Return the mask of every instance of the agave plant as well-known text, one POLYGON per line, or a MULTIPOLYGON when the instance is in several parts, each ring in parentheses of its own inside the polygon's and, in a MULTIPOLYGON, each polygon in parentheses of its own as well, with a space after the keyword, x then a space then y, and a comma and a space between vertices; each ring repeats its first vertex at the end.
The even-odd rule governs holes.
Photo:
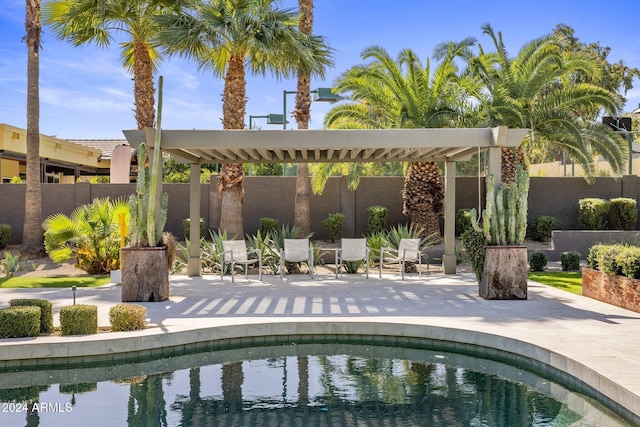
POLYGON ((124 213, 128 217, 129 211, 127 202, 120 198, 112 201, 108 198, 97 198, 90 204, 83 205, 74 210, 69 216, 59 213, 49 217, 43 222, 45 250, 52 261, 59 263, 75 258, 77 267, 91 274, 107 274, 112 270, 119 269, 119 261, 120 241, 118 215, 124 213))

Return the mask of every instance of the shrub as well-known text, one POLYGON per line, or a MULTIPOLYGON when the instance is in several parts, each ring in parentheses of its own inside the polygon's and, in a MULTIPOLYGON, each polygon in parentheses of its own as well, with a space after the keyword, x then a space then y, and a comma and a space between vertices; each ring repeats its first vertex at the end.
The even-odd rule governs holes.
POLYGON ((40 323, 40 333, 49 333, 53 331, 53 306, 51 302, 47 300, 41 299, 14 299, 10 301, 10 306, 35 306, 40 307, 41 312, 40 323))
POLYGON ((636 279, 640 279, 640 247, 633 246, 629 246, 618 252, 616 256, 616 264, 618 265, 622 275, 632 278, 636 279))
POLYGON ((552 216, 540 215, 531 222, 529 232, 532 240, 540 242, 546 242, 550 240, 552 236, 552 232, 556 224, 556 218, 552 216))
POLYGON ((579 200, 579 222, 583 229, 594 230, 602 229, 604 225, 604 220, 606 215, 609 210, 610 202, 606 200, 597 198, 587 198, 579 200))
MULTIPOLYGON (((187 218, 183 220, 184 237, 185 239, 186 240, 190 239, 190 218, 187 218)), ((204 218, 199 218, 200 234, 201 238, 205 236, 206 230, 204 218)))
POLYGON ((145 318, 147 312, 146 307, 135 304, 121 304, 117 304, 109 309, 109 318, 112 331, 128 331, 144 329, 146 322, 145 318))
POLYGON ((76 335, 93 334, 97 333, 98 328, 97 317, 97 305, 91 305, 77 304, 79 305, 63 306, 60 310, 60 317, 61 331, 62 335, 76 335))
POLYGON ((20 261, 20 253, 14 254, 10 251, 6 250, 4 252, 4 257, 1 262, 2 269, 3 269, 7 277, 13 277, 14 273, 20 270, 21 265, 19 259, 20 261))
POLYGON ((386 229, 387 221, 387 217, 388 211, 387 207, 376 205, 377 206, 372 206, 367 209, 368 214, 367 223, 368 227, 368 231, 370 234, 381 233, 386 229))
POLYGON ((323 225, 325 225, 329 230, 329 241, 334 242, 337 238, 341 237, 342 231, 342 225, 345 219, 345 215, 341 213, 333 213, 328 215, 328 218, 322 221, 323 225))
POLYGON ((547 258, 546 254, 542 251, 538 250, 533 250, 529 255, 529 259, 530 271, 545 271, 547 264, 547 258))
POLYGON ((471 209, 460 209, 456 212, 455 219, 455 236, 461 236, 467 230, 472 227, 471 209))
POLYGON ((111 270, 119 268, 120 254, 120 236, 118 214, 128 215, 129 209, 127 202, 122 198, 112 202, 108 198, 100 199, 96 198, 91 204, 83 205, 75 209, 69 216, 60 213, 47 217, 43 224, 45 249, 51 260, 57 263, 64 262, 74 257, 78 267, 90 274, 106 274, 111 270))
POLYGON ((606 274, 614 275, 618 275, 622 274, 621 269, 617 262, 617 254, 626 248, 626 245, 616 244, 614 245, 604 245, 602 249, 598 252, 597 259, 598 270, 606 274))
POLYGON ((461 239, 472 268, 478 281, 482 281, 482 278, 486 253, 486 240, 483 234, 479 232, 472 227, 468 229, 462 234, 461 239))
POLYGON ((40 321, 41 315, 40 308, 36 306, 15 306, 0 309, 0 338, 34 337, 39 335, 40 331, 40 321))
POLYGON ((8 224, 3 224, 0 224, 0 249, 5 249, 8 244, 10 243, 11 239, 11 226, 8 224))
POLYGON ((605 247, 605 245, 601 244, 596 244, 591 247, 587 255, 587 263, 588 267, 592 269, 599 270, 598 263, 598 258, 600 253, 605 247))
POLYGON ((259 219, 259 232, 262 236, 266 236, 268 234, 272 235, 277 234, 279 225, 278 219, 267 217, 263 217, 259 219))
POLYGON ((380 251, 383 246, 388 246, 384 232, 379 232, 377 233, 372 233, 366 236, 367 245, 370 250, 370 260, 371 264, 378 263, 380 258, 380 251))
POLYGON ((615 198, 610 200, 610 215, 612 228, 618 230, 634 230, 638 219, 637 201, 635 199, 627 198, 615 198))
POLYGON ((566 251, 561 253, 561 266, 563 271, 575 271, 580 269, 580 265, 581 253, 576 251, 566 251))

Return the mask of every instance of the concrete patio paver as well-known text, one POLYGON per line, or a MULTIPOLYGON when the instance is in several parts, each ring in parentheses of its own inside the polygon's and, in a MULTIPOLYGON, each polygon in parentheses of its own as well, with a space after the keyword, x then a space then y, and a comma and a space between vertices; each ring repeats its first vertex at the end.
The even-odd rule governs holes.
MULTIPOLYGON (((284 281, 276 276, 265 276, 262 283, 253 275, 248 280, 238 277, 233 285, 227 276, 222 282, 218 276, 189 277, 171 276, 171 298, 165 302, 145 303, 150 328, 142 331, 67 337, 52 336, 0 340, 0 364, 36 358, 70 357, 128 352, 218 339, 251 336, 318 334, 392 335, 445 340, 494 348, 537 360, 574 376, 620 404, 640 419, 640 314, 529 281, 529 299, 524 301, 491 301, 480 298, 474 275, 470 273, 451 275, 432 273, 421 278, 409 274, 404 282, 394 275, 366 279, 359 275, 345 275, 337 280, 332 276, 316 276, 313 280, 305 275, 286 277, 284 281)), ((97 288, 78 288, 76 296, 78 304, 97 304, 99 326, 109 326, 108 309, 121 300, 121 286, 112 284, 97 288)), ((58 314, 61 306, 73 304, 70 289, 0 289, 0 307, 5 307, 13 298, 45 298, 54 303, 54 324, 59 325, 58 314)))

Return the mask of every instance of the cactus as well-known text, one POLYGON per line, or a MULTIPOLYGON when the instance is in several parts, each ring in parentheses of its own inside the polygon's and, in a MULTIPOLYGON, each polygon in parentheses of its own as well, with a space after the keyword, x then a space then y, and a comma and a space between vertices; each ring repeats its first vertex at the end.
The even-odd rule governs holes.
POLYGON ((525 238, 527 225, 527 200, 529 188, 529 173, 518 166, 515 181, 509 185, 502 186, 496 193, 495 188, 495 178, 489 174, 486 181, 486 201, 485 208, 482 213, 482 227, 480 227, 476 209, 471 209, 472 224, 475 230, 483 234, 488 245, 492 246, 499 245, 520 245, 525 238))
POLYGON ((162 234, 167 217, 168 194, 164 193, 162 199, 159 213, 157 213, 157 197, 159 176, 157 165, 160 160, 162 93, 162 75, 158 82, 158 106, 153 158, 151 164, 146 168, 146 144, 141 143, 138 149, 138 174, 136 192, 129 197, 130 214, 130 246, 157 246, 162 238, 162 234))

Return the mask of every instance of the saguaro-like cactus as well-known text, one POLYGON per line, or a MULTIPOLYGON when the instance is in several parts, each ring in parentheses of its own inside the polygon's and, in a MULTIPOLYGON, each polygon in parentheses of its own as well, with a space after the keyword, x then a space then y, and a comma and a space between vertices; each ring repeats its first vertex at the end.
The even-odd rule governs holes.
POLYGON ((491 175, 486 178, 486 199, 485 208, 482 213, 482 227, 480 227, 475 208, 471 210, 472 224, 476 230, 484 235, 488 246, 503 245, 518 245, 522 243, 526 235, 528 206, 527 202, 529 187, 529 177, 528 172, 519 167, 516 173, 516 179, 512 184, 503 186, 496 192, 495 187, 495 178, 491 175))
POLYGON ((158 214, 157 198, 159 183, 158 169, 156 166, 160 161, 162 94, 162 76, 158 83, 158 106, 153 158, 151 164, 146 168, 146 146, 143 142, 138 149, 138 174, 136 192, 130 196, 129 202, 130 208, 130 246, 157 246, 161 240, 163 231, 167 216, 168 197, 167 192, 163 194, 159 213, 158 214))

